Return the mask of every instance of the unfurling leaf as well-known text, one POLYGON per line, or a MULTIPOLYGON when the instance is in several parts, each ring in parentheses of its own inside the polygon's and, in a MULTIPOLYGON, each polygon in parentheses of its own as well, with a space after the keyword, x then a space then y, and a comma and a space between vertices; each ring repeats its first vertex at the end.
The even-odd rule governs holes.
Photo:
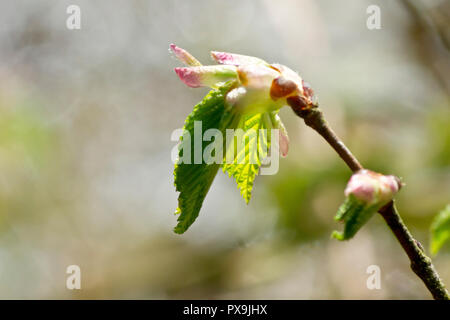
POLYGON ((347 240, 353 237, 356 233, 372 216, 380 207, 374 206, 369 206, 351 194, 346 198, 344 202, 339 208, 335 218, 336 221, 344 222, 344 231, 342 232, 334 231, 331 236, 339 240, 347 240))
POLYGON ((227 147, 226 159, 222 167, 224 172, 226 172, 235 179, 238 187, 247 204, 250 199, 254 181, 255 178, 261 165, 261 161, 266 158, 271 142, 271 128, 273 127, 271 117, 268 113, 258 113, 253 115, 248 115, 242 116, 241 120, 237 127, 236 134, 241 133, 241 136, 237 136, 237 142, 233 138, 233 143, 227 147), (233 161, 228 161, 229 158, 233 161), (239 146, 240 143, 244 144, 239 146))
POLYGON ((200 162, 195 160, 194 135, 195 121, 201 122, 203 132, 209 129, 219 129, 222 133, 225 128, 233 127, 233 120, 238 116, 232 112, 226 110, 225 103, 225 95, 233 83, 230 83, 216 90, 212 90, 200 103, 195 106, 193 111, 186 119, 179 147, 179 155, 177 163, 175 164, 174 179, 176 190, 180 192, 178 199, 178 207, 176 213, 181 215, 178 218, 178 223, 174 230, 178 234, 184 233, 195 220, 198 215, 204 199, 219 168, 221 163, 206 163, 203 158, 203 151, 210 142, 202 141, 200 162), (187 152, 190 154, 183 154, 187 152))
POLYGON ((362 226, 382 207, 389 202, 398 191, 402 184, 396 176, 387 176, 364 169, 353 174, 345 190, 346 199, 339 209, 335 217, 336 221, 344 222, 344 230, 342 233, 335 231, 331 235, 338 240, 347 240, 353 237, 362 226))
POLYGON ((431 243, 430 245, 432 254, 437 254, 444 244, 446 242, 450 240, 450 203, 446 208, 439 212, 432 222, 431 229, 431 243))

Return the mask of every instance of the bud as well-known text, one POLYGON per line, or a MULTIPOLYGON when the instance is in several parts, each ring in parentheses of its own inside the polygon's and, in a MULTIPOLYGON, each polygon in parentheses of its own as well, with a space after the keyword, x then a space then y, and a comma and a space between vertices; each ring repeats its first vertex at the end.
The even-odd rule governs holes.
POLYGON ((295 110, 302 110, 315 107, 317 103, 312 90, 297 73, 287 67, 280 64, 270 64, 260 58, 238 54, 212 51, 210 56, 220 65, 203 66, 198 60, 185 50, 171 43, 170 50, 187 67, 175 68, 175 71, 179 77, 187 86, 195 88, 205 86, 213 88, 217 88, 228 82, 233 81, 230 91, 226 95, 225 100, 228 107, 237 113, 243 115, 269 112, 273 127, 279 129, 279 145, 282 156, 287 154, 289 140, 285 129, 280 119, 276 114, 281 107, 289 105, 295 110))
POLYGON ((394 196, 402 186, 400 179, 391 175, 386 176, 369 170, 363 169, 352 175, 345 190, 346 199, 339 209, 334 219, 345 223, 343 233, 334 231, 332 236, 339 240, 347 240, 353 237, 356 233, 372 216, 376 212, 387 203, 392 200, 394 196))
POLYGON ((227 98, 228 104, 242 114, 277 111, 282 107, 288 105, 297 107, 300 102, 302 109, 313 107, 317 104, 312 90, 297 73, 285 66, 278 64, 270 64, 259 58, 244 55, 212 51, 210 56, 221 65, 209 66, 204 66, 187 51, 171 44, 170 49, 177 58, 188 67, 182 68, 175 68, 176 73, 185 84, 191 87, 207 86, 215 89, 228 81, 234 81, 237 85, 228 93, 232 96, 227 98))

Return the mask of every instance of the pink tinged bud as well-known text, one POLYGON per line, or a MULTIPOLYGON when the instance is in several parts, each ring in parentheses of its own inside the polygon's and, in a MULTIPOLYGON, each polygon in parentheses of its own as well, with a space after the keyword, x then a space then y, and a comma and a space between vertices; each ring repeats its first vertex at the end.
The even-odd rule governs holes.
POLYGON ((170 44, 170 49, 175 56, 179 60, 183 63, 188 66, 201 66, 201 63, 187 51, 183 49, 178 47, 174 44, 170 44))
POLYGON ((244 86, 248 88, 256 89, 260 89, 269 91, 273 81, 276 78, 280 76, 279 72, 269 67, 264 65, 251 64, 249 65, 241 65, 237 67, 240 82, 244 86))
POLYGON ((220 64, 231 65, 240 66, 238 65, 251 64, 263 64, 267 65, 267 63, 263 60, 255 57, 237 54, 222 52, 211 51, 211 55, 214 60, 220 64))
POLYGON ((369 205, 382 205, 392 200, 393 196, 398 192, 400 185, 398 178, 391 175, 387 176, 365 169, 359 171, 352 176, 345 190, 345 194, 347 197, 351 194, 355 196, 358 199, 369 205))
POLYGON ((197 66, 195 67, 187 67, 175 68, 175 71, 179 77, 187 86, 195 88, 205 86, 211 87, 215 87, 219 86, 224 83, 231 80, 237 79, 237 72, 236 67, 232 66, 197 66))
MULTIPOLYGON (((269 112, 277 110, 287 104, 291 106, 296 112, 308 108, 312 105, 310 99, 312 92, 309 87, 305 87, 301 78, 296 72, 282 65, 276 64, 270 65, 260 58, 237 54, 211 51, 212 57, 222 65, 212 66, 202 66, 191 54, 171 43, 170 49, 178 59, 190 67, 184 68, 175 68, 175 72, 186 85, 193 88, 205 86, 216 88, 231 80, 236 80, 238 89, 242 86, 243 90, 227 93, 227 103, 243 114, 247 114, 259 112, 269 112)), ((286 148, 288 143, 283 143, 286 148)), ((284 142, 289 141, 284 138, 284 142)), ((287 148, 283 151, 287 153, 287 148)))

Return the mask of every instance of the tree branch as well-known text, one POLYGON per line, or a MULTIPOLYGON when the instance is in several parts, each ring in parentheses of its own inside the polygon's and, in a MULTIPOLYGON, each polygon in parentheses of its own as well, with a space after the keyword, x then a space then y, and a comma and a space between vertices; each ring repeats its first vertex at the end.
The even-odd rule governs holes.
MULTIPOLYGON (((412 270, 424 283, 432 295, 434 299, 445 300, 449 300, 449 294, 435 269, 429 257, 427 257, 419 242, 414 239, 399 215, 393 201, 392 201, 379 210, 380 213, 410 259, 412 270)), ((310 127, 320 134, 330 145, 353 172, 363 169, 363 168, 357 159, 338 137, 330 127, 324 118, 322 111, 316 107, 308 108, 292 107, 293 111, 300 117, 304 119, 306 125, 310 127)))

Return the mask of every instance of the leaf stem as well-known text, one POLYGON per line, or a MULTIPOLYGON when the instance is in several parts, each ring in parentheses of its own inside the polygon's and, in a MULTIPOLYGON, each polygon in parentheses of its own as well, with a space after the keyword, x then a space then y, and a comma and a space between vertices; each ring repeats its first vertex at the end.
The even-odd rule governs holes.
MULTIPOLYGON (((449 294, 434 267, 430 259, 425 253, 419 242, 415 240, 402 220, 397 210, 393 201, 392 201, 379 210, 380 213, 410 259, 412 270, 424 283, 432 295, 434 299, 441 300, 449 300, 449 294)), ((292 107, 293 111, 304 120, 306 124, 320 134, 338 154, 351 170, 355 172, 363 168, 357 159, 338 137, 331 128, 325 119, 322 112, 318 107, 314 107, 305 109, 292 107)))

